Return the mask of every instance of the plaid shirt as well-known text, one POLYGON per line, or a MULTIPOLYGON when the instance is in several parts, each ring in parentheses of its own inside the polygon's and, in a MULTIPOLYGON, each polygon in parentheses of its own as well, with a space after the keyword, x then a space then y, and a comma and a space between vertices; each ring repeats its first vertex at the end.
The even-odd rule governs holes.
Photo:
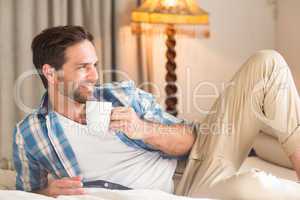
MULTIPOLYGON (((39 109, 30 114, 24 119, 16 125, 14 132, 13 143, 13 156, 15 167, 17 172, 16 183, 16 188, 19 190, 31 191, 41 189, 46 187, 48 179, 47 177, 49 173, 55 178, 70 177, 81 175, 79 164, 61 125, 57 116, 48 103, 48 96, 46 92, 43 98, 39 109)), ((128 106, 132 107, 140 118, 153 122, 169 125, 181 123, 188 123, 183 120, 176 118, 169 114, 163 111, 160 105, 156 103, 154 98, 151 94, 137 88, 131 80, 127 82, 111 83, 102 85, 101 87, 97 87, 94 95, 97 99, 112 102, 113 106, 128 106)), ((137 148, 141 148, 150 151, 155 151, 159 153, 164 157, 171 157, 143 142, 142 140, 134 140, 129 138, 123 133, 120 132, 116 134, 120 140, 129 146, 137 148)))

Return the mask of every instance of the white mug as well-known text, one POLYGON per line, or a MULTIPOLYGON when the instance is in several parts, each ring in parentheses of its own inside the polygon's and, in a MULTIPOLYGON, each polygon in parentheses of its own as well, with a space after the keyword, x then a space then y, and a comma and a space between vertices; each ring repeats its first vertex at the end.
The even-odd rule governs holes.
POLYGON ((110 117, 112 109, 112 104, 111 102, 97 101, 87 101, 86 104, 86 120, 88 129, 90 134, 98 134, 107 133, 109 130, 110 117))

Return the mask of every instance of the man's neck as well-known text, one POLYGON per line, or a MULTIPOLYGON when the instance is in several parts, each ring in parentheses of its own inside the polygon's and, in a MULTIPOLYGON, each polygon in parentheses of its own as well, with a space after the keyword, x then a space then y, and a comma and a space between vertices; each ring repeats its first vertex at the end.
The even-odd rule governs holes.
POLYGON ((86 124, 85 108, 85 104, 81 104, 63 95, 56 91, 57 92, 51 91, 53 92, 49 91, 48 90, 49 100, 54 111, 72 120, 82 124, 86 124))

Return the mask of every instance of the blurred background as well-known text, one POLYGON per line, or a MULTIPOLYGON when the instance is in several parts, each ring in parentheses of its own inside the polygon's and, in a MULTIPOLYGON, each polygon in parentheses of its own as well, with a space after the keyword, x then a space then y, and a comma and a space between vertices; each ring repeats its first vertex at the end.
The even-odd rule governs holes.
MULTIPOLYGON (((132 0, 0 0, 0 82, 1 95, 0 100, 0 158, 11 158, 11 144, 14 125, 37 106, 44 91, 42 84, 35 72, 32 61, 30 45, 34 36, 47 27, 70 24, 81 25, 87 28, 95 37, 95 43, 100 63, 99 68, 99 74, 102 82, 129 80, 135 80, 137 87, 149 90, 148 84, 152 85, 151 92, 156 96, 159 103, 163 106, 166 96, 164 92, 166 71, 165 66, 166 59, 165 55, 166 49, 165 43, 166 37, 163 31, 155 31, 145 34, 136 34, 132 32, 131 11, 141 5, 144 1, 132 0)), ((196 0, 197 4, 209 13, 209 37, 203 37, 197 34, 192 37, 186 34, 176 33, 176 47, 177 79, 178 117, 196 121, 201 121, 226 84, 247 58, 257 51, 264 49, 274 49, 280 52, 286 59, 291 69, 298 89, 300 89, 300 40, 298 35, 300 31, 300 1, 294 0, 228 0, 224 1, 210 0, 196 0)), ((160 30, 161 26, 152 25, 149 29, 160 30)), ((201 26, 190 29, 196 33, 201 26)))

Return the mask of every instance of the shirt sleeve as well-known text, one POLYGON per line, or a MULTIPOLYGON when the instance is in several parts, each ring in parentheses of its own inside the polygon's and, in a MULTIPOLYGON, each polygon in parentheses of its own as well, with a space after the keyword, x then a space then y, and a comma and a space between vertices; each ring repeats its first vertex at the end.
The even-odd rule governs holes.
POLYGON ((155 98, 152 94, 145 91, 137 88, 137 100, 140 106, 141 111, 142 115, 142 118, 146 120, 163 124, 167 125, 180 124, 184 124, 192 127, 195 123, 182 119, 175 117, 164 110, 161 105, 157 102, 155 98))
MULTIPOLYGON (((175 117, 172 115, 166 112, 159 103, 158 103, 153 95, 147 92, 137 88, 136 91, 136 96, 140 111, 141 111, 141 118, 148 121, 162 124, 166 125, 183 124, 190 126, 193 130, 193 134, 195 129, 195 128, 198 124, 193 122, 189 122, 186 120, 175 117)), ((167 158, 173 158, 182 159, 187 157, 187 155, 177 157, 169 155, 161 151, 161 155, 167 158)), ((154 147, 148 144, 146 145, 151 149, 155 149, 154 147)))
POLYGON ((13 156, 14 164, 16 171, 17 174, 16 179, 16 190, 31 191, 38 190, 46 187, 48 179, 47 178, 47 171, 41 167, 37 161, 33 158, 27 149, 22 135, 18 126, 14 129, 13 146, 13 156))

